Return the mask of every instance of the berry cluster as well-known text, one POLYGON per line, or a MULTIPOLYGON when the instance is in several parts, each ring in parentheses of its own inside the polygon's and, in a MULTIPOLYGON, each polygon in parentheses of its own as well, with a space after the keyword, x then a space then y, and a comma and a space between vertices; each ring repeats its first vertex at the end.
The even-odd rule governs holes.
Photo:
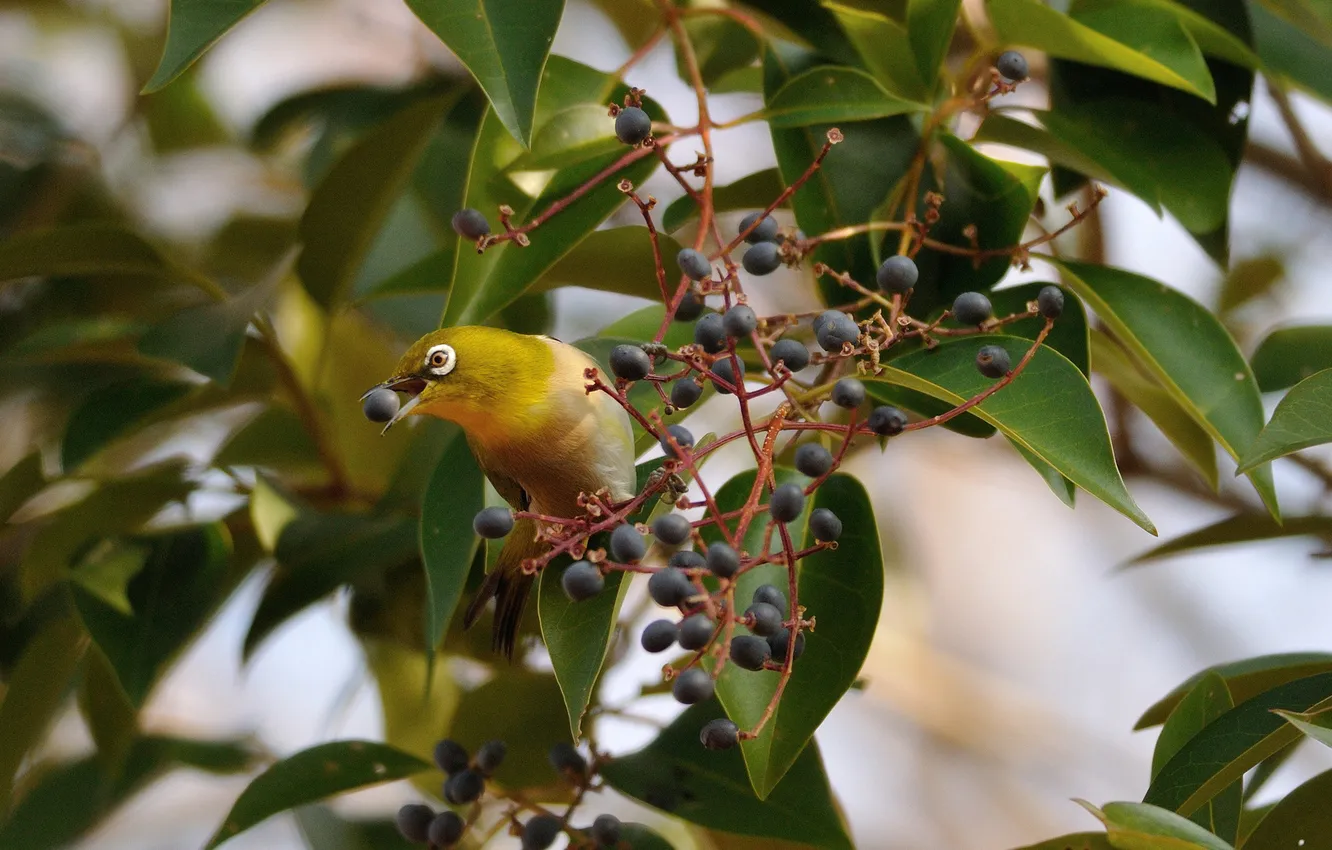
MULTIPOLYGON (((447 777, 442 790, 442 798, 452 806, 471 806, 467 819, 449 808, 437 813, 429 806, 418 803, 404 805, 397 811, 396 822, 400 832, 409 842, 426 844, 433 850, 440 850, 457 845, 479 817, 482 798, 487 789, 487 782, 503 761, 507 748, 503 741, 490 741, 479 747, 473 759, 458 742, 446 739, 436 743, 434 761, 447 777)), ((530 804, 515 804, 503 815, 509 820, 511 833, 520 836, 522 850, 545 850, 564 832, 571 836, 571 845, 590 848, 615 848, 621 845, 622 822, 611 814, 601 814, 587 827, 571 827, 570 819, 587 790, 594 790, 593 783, 602 760, 596 757, 590 762, 571 744, 562 741, 549 750, 549 762, 563 780, 574 786, 580 792, 562 816, 530 804), (524 808, 533 811, 525 821, 520 821, 518 815, 524 808)), ((492 796, 503 800, 504 793, 497 789, 492 796)))

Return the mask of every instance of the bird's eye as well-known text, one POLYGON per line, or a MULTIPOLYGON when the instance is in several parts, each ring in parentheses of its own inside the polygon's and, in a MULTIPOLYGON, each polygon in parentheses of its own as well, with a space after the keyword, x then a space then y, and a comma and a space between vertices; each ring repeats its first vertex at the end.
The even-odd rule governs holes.
POLYGON ((438 376, 443 376, 452 370, 456 362, 456 354, 450 346, 441 344, 435 346, 428 350, 425 360, 426 365, 430 372, 438 376))

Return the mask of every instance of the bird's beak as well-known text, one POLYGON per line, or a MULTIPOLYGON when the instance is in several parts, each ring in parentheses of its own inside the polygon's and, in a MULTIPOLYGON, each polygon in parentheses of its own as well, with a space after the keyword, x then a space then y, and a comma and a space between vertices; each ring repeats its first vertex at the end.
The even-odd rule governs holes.
POLYGON ((366 391, 359 400, 363 401, 371 393, 379 389, 387 389, 408 395, 409 399, 402 405, 394 416, 385 426, 381 434, 385 433, 396 423, 409 415, 420 402, 420 397, 427 385, 427 381, 419 376, 413 375, 401 375, 392 378, 366 391))

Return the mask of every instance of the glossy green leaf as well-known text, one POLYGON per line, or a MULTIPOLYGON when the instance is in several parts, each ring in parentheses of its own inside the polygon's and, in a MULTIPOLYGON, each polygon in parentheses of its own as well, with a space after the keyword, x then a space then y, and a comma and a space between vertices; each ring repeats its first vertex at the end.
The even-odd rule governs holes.
POLYGON ((1022 847, 1015 850, 1115 850, 1106 833, 1102 832, 1091 833, 1085 832, 1062 836, 1035 844, 1022 847))
POLYGON ((1172 810, 1187 816, 1264 759, 1272 755, 1298 736, 1299 732, 1273 711, 1279 709, 1300 712, 1322 707, 1322 703, 1332 697, 1332 673, 1319 673, 1278 686, 1248 700, 1237 700, 1237 706, 1219 717, 1190 740, 1157 774, 1144 797, 1144 802, 1172 810))
POLYGON ((99 223, 89 223, 32 231, 9 237, 0 246, 0 285, 32 276, 57 277, 124 275, 154 277, 164 277, 170 274, 168 263, 156 249, 136 234, 118 225, 99 223))
MULTIPOLYGON (((1115 464, 1104 417, 1085 377, 1062 355, 1042 345, 1018 378, 971 411, 1000 429, 1007 436, 1074 482, 1154 535, 1156 529, 1125 489, 1115 464)), ((1016 365, 1025 354, 1031 343, 1014 337, 988 335, 944 343, 932 351, 919 351, 893 360, 878 378, 866 382, 870 392, 879 381, 905 386, 957 405, 982 391, 993 382, 977 373, 974 363, 976 349, 985 344, 1003 345, 1016 365)))
POLYGON ((510 171, 531 171, 562 168, 577 164, 612 153, 623 153, 626 148, 614 133, 614 119, 609 116, 606 104, 585 103, 572 106, 558 112, 537 129, 529 152, 518 157, 510 167, 510 171))
MULTIPOLYGON (((716 81, 732 71, 752 65, 759 57, 760 44, 748 29, 729 17, 721 15, 704 15, 683 18, 682 22, 687 36, 692 45, 704 85, 711 91, 716 81)), ((690 75, 678 43, 675 50, 676 54, 677 73, 682 80, 690 82, 690 75)))
POLYGON ((1279 710, 1275 712, 1296 728, 1304 735, 1326 746, 1332 747, 1332 710, 1324 709, 1320 711, 1304 713, 1279 710))
POLYGON ((303 246, 296 268, 310 296, 325 309, 336 309, 348 296, 354 281, 398 195, 407 182, 449 103, 446 98, 430 97, 409 106, 361 137, 333 166, 313 193, 301 219, 299 231, 303 246))
MULTIPOLYGON (((539 293, 567 286, 577 286, 595 290, 636 296, 659 302, 661 298, 651 241, 646 228, 632 225, 599 230, 589 235, 561 258, 537 280, 529 292, 539 293)), ((658 234, 658 241, 667 273, 667 286, 672 293, 679 280, 679 274, 674 265, 674 259, 681 247, 675 240, 664 234, 658 234)))
POLYGON ((298 416, 285 407, 269 407, 244 426, 236 431, 214 458, 214 465, 220 468, 232 466, 251 466, 279 470, 285 475, 292 475, 298 478, 322 477, 327 473, 313 440, 298 416))
POLYGON ((348 740, 321 744, 292 755, 272 765, 249 784, 236 801, 223 823, 205 847, 210 850, 273 815, 301 805, 360 788, 407 777, 430 768, 428 763, 402 751, 373 741, 348 740))
MULTIPOLYGON (((1287 278, 1285 264, 1281 258, 1274 254, 1265 253, 1257 256, 1235 259, 1223 277, 1217 301, 1217 310, 1223 317, 1252 302, 1274 295, 1287 278)), ((1266 390, 1260 373, 1255 364, 1255 374, 1259 381, 1260 388, 1266 390)))
POLYGON ((538 94, 551 45, 564 9, 564 0, 539 0, 518 4, 495 0, 408 0, 408 6, 449 48, 468 69, 485 92, 499 120, 514 138, 525 146, 531 143, 538 94))
POLYGON ((456 431, 432 472, 425 492, 420 518, 420 547, 427 587, 424 621, 424 643, 428 663, 459 603, 479 540, 472 528, 472 520, 484 506, 484 479, 467 442, 460 431, 456 431))
POLYGON ((662 26, 660 10, 651 0, 590 0, 594 5, 609 19, 631 50, 637 49, 662 26))
POLYGON ((61 850, 72 845, 99 822, 160 776, 173 769, 189 768, 219 775, 236 774, 250 769, 254 754, 246 743, 231 741, 206 741, 161 737, 145 737, 134 742, 122 768, 115 777, 108 776, 96 755, 52 766, 30 787, 0 827, 0 847, 4 850, 61 850))
MULTIPOLYGON (((1044 344, 1060 353, 1076 366, 1083 375, 1090 375, 1091 342, 1086 312, 1080 300, 1072 293, 1065 290, 1064 310, 1045 339, 1044 344)), ((1053 283, 1041 281, 1005 287, 988 293, 996 317, 1025 312, 1028 304, 1036 300, 1040 290, 1053 283)), ((997 328, 995 332, 1031 340, 1036 337, 1045 324, 1045 318, 1037 314, 997 328)))
POLYGON ((771 127, 784 129, 820 125, 820 129, 843 122, 855 122, 925 110, 923 106, 897 97, 889 93, 870 74, 851 68, 832 66, 820 66, 793 77, 767 98, 763 115, 771 127))
MULTIPOLYGON (((806 526, 809 512, 819 507, 830 508, 846 526, 836 551, 823 550, 801 560, 796 574, 800 605, 818 620, 818 628, 808 633, 805 653, 793 667, 792 675, 776 711, 757 738, 742 742, 741 749, 752 786, 761 800, 768 797, 797 758, 820 724, 858 676, 877 623, 883 595, 884 560, 869 498, 861 484, 849 476, 835 473, 816 492, 803 515, 787 527, 796 550, 813 545, 814 539, 806 526)), ((779 679, 775 671, 750 672, 729 663, 717 681, 717 694, 729 717, 742 729, 752 728, 764 713, 779 679)), ((736 581, 736 599, 748 600, 759 585, 767 583, 787 587, 787 572, 782 565, 768 564, 747 571, 736 581)), ((752 471, 734 477, 714 494, 719 510, 726 512, 741 509, 750 493, 755 475, 752 471)), ((763 550, 765 522, 753 523, 740 547, 754 554, 763 550)), ((792 470, 779 468, 776 483, 809 481, 792 470)), ((780 536, 772 535, 772 549, 781 551, 780 536)), ((719 539, 713 529, 704 538, 719 539)))
POLYGON ((94 390, 73 412, 61 445, 61 465, 64 470, 71 472, 102 448, 185 396, 192 387, 177 381, 165 381, 148 378, 136 378, 94 390))
POLYGON ((139 339, 138 350, 144 355, 178 362, 224 387, 229 385, 239 363, 250 320, 272 294, 274 281, 254 286, 225 301, 185 309, 152 328, 139 339))
POLYGON ((855 47, 866 67, 879 83, 888 91, 913 101, 925 101, 928 97, 928 88, 921 79, 933 81, 933 74, 923 79, 914 59, 915 55, 908 32, 908 27, 888 16, 860 5, 838 2, 823 2, 824 6, 836 17, 839 24, 855 47))
POLYGON ((87 652, 82 665, 78 698, 80 712, 96 746, 98 758, 107 774, 114 776, 122 769, 138 734, 137 710, 124 690, 110 661, 94 643, 87 652))
POLYGON ((1260 389, 1266 393, 1291 387, 1321 371, 1332 368, 1332 324, 1280 328, 1270 333, 1259 345, 1252 358, 1252 366, 1260 389))
POLYGON ((89 645, 88 637, 74 617, 58 617, 49 622, 29 640, 13 669, 8 674, 0 710, 0 728, 4 728, 4 735, 0 736, 0 811, 9 809, 16 774, 27 755, 40 741, 64 700, 72 679, 89 645))
POLYGON ((1269 461, 1317 445, 1332 442, 1332 369, 1327 369, 1302 381, 1290 390, 1277 406, 1271 419, 1242 457, 1237 472, 1244 472, 1269 461))
MULTIPOLYGON (((1229 334, 1212 313, 1182 293, 1146 277, 1110 267, 1058 261, 1066 282, 1089 306, 1144 367, 1233 458, 1253 442, 1263 425, 1263 411, 1256 380, 1229 334)), ((1263 466, 1247 473, 1272 515, 1280 516, 1270 468, 1263 466)))
MULTIPOLYGON (((1152 759, 1152 776, 1156 775, 1160 770, 1183 746, 1206 726, 1234 705, 1224 678, 1215 672, 1208 672, 1185 695, 1169 716, 1159 735, 1152 759)), ((1242 802, 1242 782, 1237 780, 1214 798, 1199 808, 1190 819, 1219 837, 1233 843, 1236 839, 1242 802)))
POLYGON ((935 85, 952 39, 961 6, 961 0, 908 0, 906 7, 906 26, 920 79, 930 83, 929 89, 935 85))
POLYGON ((1123 850, 1233 850, 1230 844, 1209 832, 1202 827, 1171 811, 1146 803, 1124 802, 1108 803, 1101 809, 1079 800, 1082 805, 1105 824, 1110 845, 1123 850))
MULTIPOLYGON (((479 254, 460 237, 442 326, 483 322, 524 293, 563 256, 570 252, 626 199, 616 186, 620 178, 639 185, 657 166, 659 162, 639 148, 639 159, 619 170, 545 222, 531 237, 530 247, 504 242, 479 254)), ((631 152, 629 147, 541 176, 546 182, 517 182, 506 171, 522 154, 522 149, 504 129, 491 110, 483 118, 472 149, 464 204, 492 216, 502 203, 516 211, 513 220, 518 225, 541 213, 631 152)), ((621 99, 628 89, 607 75, 563 57, 553 57, 547 65, 536 117, 539 126, 551 115, 580 104, 603 104, 621 99)), ((666 116, 654 102, 644 99, 644 109, 657 121, 666 116)))
POLYGON ((1099 331, 1091 336, 1092 362, 1097 372, 1106 378, 1117 391, 1151 420, 1180 452, 1187 462, 1202 475, 1205 481, 1215 490, 1219 484, 1213 439, 1182 407, 1167 391, 1140 370, 1123 349, 1105 334, 1099 331))
POLYGON ((634 850, 673 850, 674 845, 652 829, 642 824, 631 822, 621 823, 620 833, 622 842, 634 850))
POLYGON ((159 90, 176 78, 229 30, 244 18, 264 4, 265 0, 172 0, 168 22, 167 38, 158 67, 143 89, 145 94, 159 90))
POLYGON ((1286 517, 1279 522, 1268 514, 1249 514, 1241 513, 1168 541, 1135 557, 1128 565, 1143 563, 1203 548, 1291 537, 1314 536, 1326 542, 1332 542, 1332 517, 1320 516, 1286 517))
POLYGON ((353 820, 340 817, 327 806, 317 805, 307 805, 294 809, 293 814, 296 824, 309 850, 418 850, 420 845, 408 841, 400 834, 393 820, 353 820))
POLYGON ((41 451, 34 450, 16 463, 0 476, 0 523, 6 522, 20 507, 43 488, 46 483, 42 468, 41 451))
POLYGON ((1259 0, 1262 6, 1296 28, 1305 32, 1325 45, 1332 48, 1332 7, 1324 0, 1259 0))
POLYGON ((554 744, 569 741, 569 727, 561 707, 563 701, 559 685, 552 675, 515 667, 500 670, 496 676, 480 687, 463 694, 452 722, 446 729, 447 736, 461 744, 472 754, 484 743, 491 740, 502 740, 509 746, 506 756, 495 776, 496 780, 507 788, 518 789, 558 787, 560 779, 550 764, 548 754, 554 744))
MULTIPOLYGON (((1150 8, 1148 14, 1157 15, 1164 13, 1173 17, 1191 37, 1204 54, 1247 69, 1259 68, 1261 61, 1249 43, 1247 15, 1234 15, 1231 10, 1244 7, 1228 4, 1191 6, 1175 0, 1078 0, 1077 9, 1098 9, 1118 5, 1122 15, 1130 14, 1140 7, 1150 8)), ((1142 45, 1143 52, 1152 53, 1151 48, 1142 45)), ((1083 21, 1081 13, 1074 16, 1083 21)))
POLYGON ((1245 850, 1290 850, 1292 846, 1306 850, 1324 850, 1318 842, 1332 836, 1332 808, 1326 804, 1332 796, 1332 771, 1326 771, 1308 780, 1287 794, 1270 809, 1242 845, 1245 850))
POLYGON ((1238 705, 1264 692, 1292 681, 1332 670, 1332 653, 1287 653, 1261 656, 1213 666, 1189 678, 1148 709, 1135 723, 1134 730, 1140 730, 1163 723, 1188 692, 1206 677, 1214 673, 1225 681, 1233 702, 1238 705))
POLYGON ((756 799, 749 786, 744 760, 738 750, 708 751, 699 744, 699 730, 709 720, 722 714, 715 704, 706 703, 690 707, 644 749, 612 760, 602 768, 606 781, 618 791, 688 822, 726 832, 805 843, 822 848, 851 848, 851 841, 836 811, 836 805, 815 742, 806 747, 786 775, 765 800, 756 799))
POLYGON ((130 581, 125 591, 131 612, 120 611, 79 587, 74 594, 79 613, 90 635, 114 667, 119 682, 134 705, 140 708, 171 662, 187 647, 190 641, 225 598, 233 581, 227 581, 232 548, 224 526, 218 524, 194 528, 152 540, 143 568, 130 581))
POLYGON ((1070 508, 1075 507, 1076 495, 1076 485, 1047 463, 1024 446, 1010 438, 1009 442, 1019 454, 1038 472, 1054 494, 1070 508))
POLYGON ((275 552, 278 566, 256 610, 245 638, 243 655, 247 660, 263 640, 290 617, 352 579, 415 560, 420 554, 420 534, 416 520, 405 516, 307 512, 297 516, 283 527, 275 552))
POLYGON ((1186 91, 1210 101, 1215 99, 1215 90, 1197 45, 1180 24, 1169 13, 1145 14, 1136 9, 1119 19, 1098 17, 1082 23, 1036 0, 989 0, 987 7, 1002 42, 1036 47, 1051 56, 1109 68, 1186 91), (1135 19, 1140 25, 1135 29, 1129 26, 1135 19), (1142 46, 1145 50, 1135 49, 1134 44, 1142 46))
MULTIPOLYGON (((743 209, 763 210, 779 196, 783 188, 780 176, 776 169, 766 169, 749 174, 731 183, 713 187, 713 206, 715 214, 743 209)), ((686 193, 672 202, 667 207, 662 218, 662 231, 675 232, 698 215, 698 204, 686 193)), ((664 254, 669 280, 679 278, 675 274, 674 255, 664 254)))
POLYGON ((1255 46, 1267 73, 1283 78, 1325 101, 1332 101, 1332 78, 1325 73, 1328 62, 1332 59, 1332 49, 1313 38, 1305 31, 1270 12, 1262 3, 1255 1, 1245 3, 1253 24, 1255 46))

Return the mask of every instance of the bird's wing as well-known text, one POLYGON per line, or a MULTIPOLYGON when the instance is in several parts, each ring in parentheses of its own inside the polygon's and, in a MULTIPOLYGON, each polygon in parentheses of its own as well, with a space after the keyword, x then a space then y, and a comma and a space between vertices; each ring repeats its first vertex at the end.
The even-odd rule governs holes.
POLYGON ((482 446, 469 438, 469 445, 482 471, 500 496, 513 508, 517 510, 527 510, 530 506, 530 500, 527 493, 518 481, 504 474, 490 458, 482 446))

